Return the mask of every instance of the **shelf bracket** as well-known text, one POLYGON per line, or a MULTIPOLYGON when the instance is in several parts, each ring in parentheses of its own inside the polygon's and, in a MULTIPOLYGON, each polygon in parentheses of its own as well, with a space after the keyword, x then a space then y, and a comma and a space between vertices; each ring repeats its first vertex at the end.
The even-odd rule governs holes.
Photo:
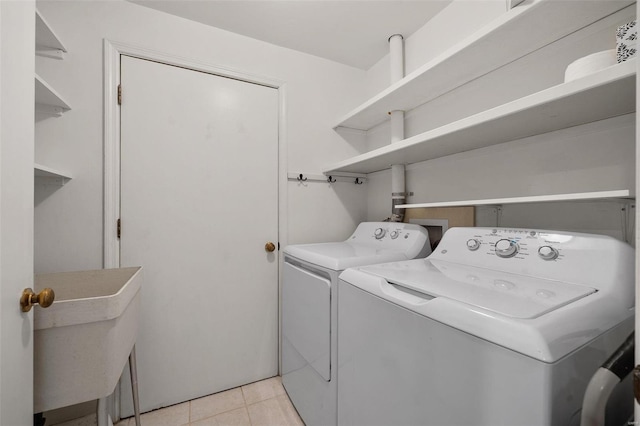
POLYGON ((35 176, 35 183, 47 186, 52 186, 61 187, 65 185, 71 178, 61 177, 35 176))
POLYGON ((35 104, 35 112, 39 115, 50 117, 61 117, 66 110, 60 106, 56 106, 43 104, 35 104))
POLYGON ((40 46, 36 45, 35 54, 39 56, 54 59, 60 60, 64 60, 65 56, 65 51, 61 50, 61 49, 44 46, 40 46))

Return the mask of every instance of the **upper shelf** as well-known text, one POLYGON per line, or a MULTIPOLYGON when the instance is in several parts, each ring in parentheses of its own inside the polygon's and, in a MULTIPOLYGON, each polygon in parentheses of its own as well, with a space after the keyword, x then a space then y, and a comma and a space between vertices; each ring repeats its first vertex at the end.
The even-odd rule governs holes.
POLYGON ((71 109, 71 108, 64 98, 60 95, 48 84, 39 76, 36 73, 35 78, 35 97, 36 111, 39 113, 52 116, 60 116, 65 112, 71 109))
POLYGON ((58 37, 37 9, 35 17, 36 21, 35 25, 36 27, 35 44, 36 54, 57 59, 63 59, 67 50, 58 37))
POLYGON ((367 130, 387 120, 389 111, 398 110, 408 111, 456 88, 535 51, 634 3, 634 1, 572 1, 541 0, 528 4, 522 4, 512 9, 476 33, 446 51, 377 95, 343 117, 335 127, 345 127, 363 130, 367 130))
POLYGON ((410 164, 549 132, 635 112, 635 79, 637 59, 633 59, 570 82, 564 83, 412 137, 343 161, 323 170, 325 174, 340 172, 369 173, 389 168, 393 164, 410 164))

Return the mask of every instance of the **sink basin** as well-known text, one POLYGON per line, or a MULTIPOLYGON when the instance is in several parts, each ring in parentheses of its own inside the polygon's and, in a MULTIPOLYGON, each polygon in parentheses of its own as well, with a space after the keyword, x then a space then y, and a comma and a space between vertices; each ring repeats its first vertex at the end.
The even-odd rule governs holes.
POLYGON ((113 392, 124 368, 137 336, 142 274, 142 267, 124 268, 36 275, 34 285, 36 293, 48 286, 55 291, 55 302, 46 309, 37 307, 34 311, 34 413, 41 412, 105 397, 113 392))

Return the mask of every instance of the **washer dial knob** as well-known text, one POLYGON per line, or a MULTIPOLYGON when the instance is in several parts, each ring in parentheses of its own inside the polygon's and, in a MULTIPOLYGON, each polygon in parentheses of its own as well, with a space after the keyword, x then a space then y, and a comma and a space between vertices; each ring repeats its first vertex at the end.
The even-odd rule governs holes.
POLYGON ((495 251, 496 255, 503 258, 507 258, 512 257, 516 255, 518 251, 518 246, 516 242, 508 239, 502 239, 497 241, 495 245, 495 251))
POLYGON ((398 230, 394 230, 390 232, 390 235, 391 239, 395 239, 399 236, 399 232, 398 230))
POLYGON ((544 260, 553 260, 557 258, 559 254, 558 250, 550 246, 541 246, 538 250, 538 256, 544 260))
POLYGON ((475 251, 479 249, 480 247, 480 241, 479 241, 476 239, 468 239, 466 243, 468 250, 473 251, 475 251))
POLYGON ((377 239, 381 239, 385 236, 386 232, 386 230, 382 228, 377 228, 374 233, 375 238, 377 239))

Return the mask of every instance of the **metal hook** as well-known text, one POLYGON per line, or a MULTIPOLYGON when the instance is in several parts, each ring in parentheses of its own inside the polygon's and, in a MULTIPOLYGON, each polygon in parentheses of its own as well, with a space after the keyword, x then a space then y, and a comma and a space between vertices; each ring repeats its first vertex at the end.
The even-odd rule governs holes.
POLYGON ((359 185, 363 184, 363 181, 360 181, 359 178, 356 178, 354 183, 357 185, 359 185))
POLYGON ((307 181, 307 178, 302 176, 304 175, 301 172, 297 178, 298 181, 302 182, 307 181))
POLYGON ((335 183, 337 180, 331 177, 333 176, 329 175, 327 179, 327 182, 330 183, 335 183))

